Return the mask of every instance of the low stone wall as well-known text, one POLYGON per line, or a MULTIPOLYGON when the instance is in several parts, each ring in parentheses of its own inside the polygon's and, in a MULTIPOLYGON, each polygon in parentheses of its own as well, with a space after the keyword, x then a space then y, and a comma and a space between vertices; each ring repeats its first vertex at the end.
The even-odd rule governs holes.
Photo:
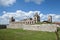
POLYGON ((22 28, 23 25, 19 23, 9 23, 11 24, 7 25, 7 28, 17 29, 20 28, 18 29, 22 28))
POLYGON ((19 24, 11 24, 7 26, 7 28, 11 28, 15 29, 19 28, 18 29, 22 28, 24 30, 30 30, 41 31, 54 32, 56 31, 58 26, 55 24, 45 24, 35 25, 31 25, 19 24))

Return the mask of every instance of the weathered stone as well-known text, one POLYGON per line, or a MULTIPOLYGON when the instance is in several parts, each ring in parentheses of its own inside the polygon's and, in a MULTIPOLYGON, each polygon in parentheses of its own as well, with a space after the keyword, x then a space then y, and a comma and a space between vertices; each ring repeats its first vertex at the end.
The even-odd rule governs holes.
POLYGON ((60 27, 55 24, 42 24, 38 25, 34 24, 36 25, 32 25, 20 24, 11 24, 7 26, 7 28, 11 28, 15 29, 19 28, 17 29, 22 28, 24 30, 30 30, 41 31, 54 32, 57 30, 57 27, 60 27))

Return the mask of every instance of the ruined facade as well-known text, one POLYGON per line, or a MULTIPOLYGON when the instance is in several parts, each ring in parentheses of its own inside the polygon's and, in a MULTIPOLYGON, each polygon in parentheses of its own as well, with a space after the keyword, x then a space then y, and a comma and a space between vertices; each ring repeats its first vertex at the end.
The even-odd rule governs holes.
POLYGON ((40 22, 40 17, 37 12, 34 16, 34 19, 35 23, 40 22))
POLYGON ((16 22, 15 21, 15 20, 12 16, 10 19, 10 23, 17 24, 34 24, 38 22, 40 22, 40 15, 39 17, 38 13, 35 13, 34 17, 33 15, 34 18, 23 19, 22 21, 16 22))

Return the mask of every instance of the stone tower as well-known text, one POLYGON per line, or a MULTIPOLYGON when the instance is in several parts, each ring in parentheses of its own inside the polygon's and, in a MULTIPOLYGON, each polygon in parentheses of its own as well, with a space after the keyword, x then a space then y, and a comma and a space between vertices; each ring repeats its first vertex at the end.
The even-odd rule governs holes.
POLYGON ((34 19, 35 23, 40 22, 40 17, 37 12, 36 14, 35 12, 34 19))
POLYGON ((52 16, 50 14, 48 17, 48 22, 52 22, 52 16))
POLYGON ((12 16, 10 19, 10 23, 13 22, 15 22, 15 20, 12 16))

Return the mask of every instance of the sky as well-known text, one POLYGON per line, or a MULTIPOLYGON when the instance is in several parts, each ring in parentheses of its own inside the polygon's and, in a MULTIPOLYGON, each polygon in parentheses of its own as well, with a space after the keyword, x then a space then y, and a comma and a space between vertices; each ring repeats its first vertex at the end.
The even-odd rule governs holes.
POLYGON ((0 0, 0 24, 8 24, 9 22, 10 17, 14 16, 13 17, 17 20, 15 21, 19 21, 23 19, 30 18, 30 17, 33 18, 33 15, 37 12, 40 16, 41 21, 47 20, 49 14, 50 15, 51 15, 53 19, 52 18, 53 22, 60 22, 60 0, 0 0))

